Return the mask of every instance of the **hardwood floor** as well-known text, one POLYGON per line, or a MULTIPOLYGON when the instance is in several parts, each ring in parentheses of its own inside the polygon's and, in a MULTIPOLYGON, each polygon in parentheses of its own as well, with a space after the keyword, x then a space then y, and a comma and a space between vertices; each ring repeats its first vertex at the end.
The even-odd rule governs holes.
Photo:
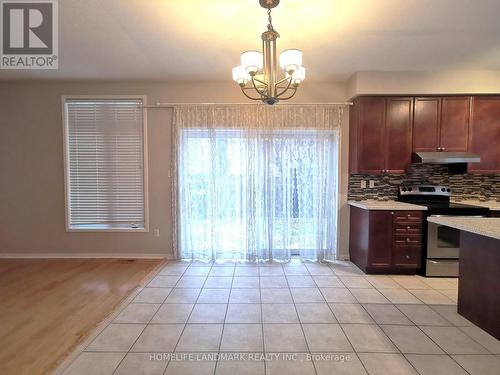
POLYGON ((0 260, 0 375, 48 374, 99 323, 104 319, 161 264, 161 260, 75 259, 70 260, 0 260))

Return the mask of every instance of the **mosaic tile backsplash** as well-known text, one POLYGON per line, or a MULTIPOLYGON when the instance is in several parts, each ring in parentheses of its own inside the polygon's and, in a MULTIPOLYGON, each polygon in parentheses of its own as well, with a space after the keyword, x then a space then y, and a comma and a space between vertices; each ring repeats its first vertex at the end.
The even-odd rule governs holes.
POLYGON ((396 199, 398 194, 398 189, 401 184, 422 184, 443 185, 450 186, 452 191, 452 199, 459 200, 468 199, 491 200, 500 201, 500 174, 449 174, 447 165, 425 164, 412 164, 406 174, 390 174, 376 175, 354 174, 350 174, 348 200, 363 200, 367 199, 386 200, 396 199), (375 188, 369 188, 368 180, 375 180, 375 188), (366 180, 367 188, 361 189, 361 180, 366 180))

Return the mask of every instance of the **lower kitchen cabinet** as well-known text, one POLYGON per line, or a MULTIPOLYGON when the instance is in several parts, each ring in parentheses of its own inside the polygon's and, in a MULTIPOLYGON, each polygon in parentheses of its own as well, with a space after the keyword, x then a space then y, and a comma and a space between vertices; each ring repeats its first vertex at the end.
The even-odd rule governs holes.
POLYGON ((393 244, 392 249, 392 266, 397 269, 403 268, 406 269, 416 269, 420 267, 421 261, 421 244, 412 246, 406 245, 402 246, 393 244))
POLYGON ((404 211, 368 210, 351 206, 350 219, 350 260, 367 273, 414 273, 421 265, 422 237, 422 225, 423 215, 421 211, 404 211))

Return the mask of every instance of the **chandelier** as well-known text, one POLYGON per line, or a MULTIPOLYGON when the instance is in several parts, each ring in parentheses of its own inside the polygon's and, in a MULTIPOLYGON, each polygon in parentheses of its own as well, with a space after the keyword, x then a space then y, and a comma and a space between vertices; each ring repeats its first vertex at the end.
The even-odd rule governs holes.
POLYGON ((267 9, 268 17, 268 22, 267 30, 262 35, 262 52, 255 50, 247 50, 241 54, 241 65, 233 68, 232 73, 233 80, 237 82, 245 96, 252 100, 260 100, 267 104, 272 105, 276 103, 280 100, 287 100, 292 98, 295 94, 299 85, 305 78, 305 69, 302 65, 302 51, 295 49, 288 49, 283 51, 279 56, 279 68, 277 62, 276 40, 280 35, 274 28, 272 24, 271 9, 275 7, 279 4, 279 0, 258 0, 261 6, 267 9))

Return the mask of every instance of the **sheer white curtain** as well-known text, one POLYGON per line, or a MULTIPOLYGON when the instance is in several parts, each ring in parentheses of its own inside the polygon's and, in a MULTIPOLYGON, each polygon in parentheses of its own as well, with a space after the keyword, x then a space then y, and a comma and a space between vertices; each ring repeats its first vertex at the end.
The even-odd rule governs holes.
POLYGON ((337 247, 337 205, 339 137, 342 108, 335 106, 278 106, 272 107, 261 105, 198 105, 175 107, 174 112, 173 140, 174 144, 174 247, 178 257, 184 259, 258 261, 288 261, 292 255, 298 255, 305 260, 335 260, 337 247))

